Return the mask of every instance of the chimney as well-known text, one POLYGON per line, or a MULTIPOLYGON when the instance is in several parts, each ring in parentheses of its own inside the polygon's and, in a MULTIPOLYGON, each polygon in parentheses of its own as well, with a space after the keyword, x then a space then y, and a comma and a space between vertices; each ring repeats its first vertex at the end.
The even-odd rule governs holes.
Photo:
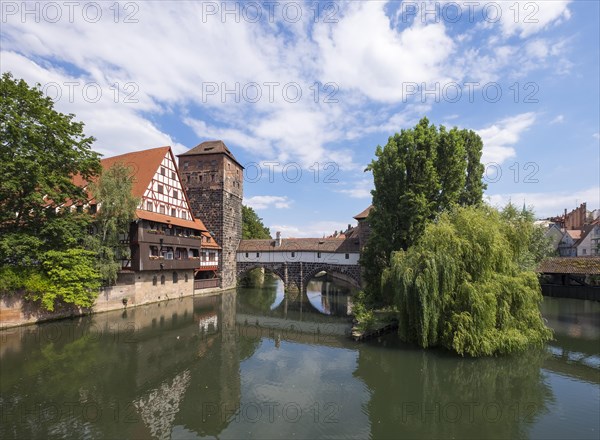
POLYGON ((281 237, 281 233, 278 231, 276 234, 275 247, 280 247, 281 245, 281 241, 282 241, 281 237))

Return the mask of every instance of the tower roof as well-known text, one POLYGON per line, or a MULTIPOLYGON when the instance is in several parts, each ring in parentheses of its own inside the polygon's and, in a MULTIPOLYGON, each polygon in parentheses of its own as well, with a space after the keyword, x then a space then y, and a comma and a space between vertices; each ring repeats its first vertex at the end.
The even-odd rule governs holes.
POLYGON ((185 156, 209 155, 216 154, 224 154, 234 161, 238 165, 243 168, 243 166, 239 163, 235 157, 228 148, 223 141, 219 140, 213 140, 211 141, 205 141, 193 148, 184 153, 178 155, 178 157, 185 156))
POLYGON ((373 207, 373 205, 371 205, 368 207, 360 213, 353 217, 357 220, 362 220, 367 218, 370 212, 373 207))

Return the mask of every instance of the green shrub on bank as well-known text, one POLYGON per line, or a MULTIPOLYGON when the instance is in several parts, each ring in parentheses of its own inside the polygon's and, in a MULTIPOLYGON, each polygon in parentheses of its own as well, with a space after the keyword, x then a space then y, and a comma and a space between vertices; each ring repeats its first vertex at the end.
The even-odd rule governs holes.
POLYGON ((100 285, 100 276, 95 268, 94 253, 83 249, 76 248, 64 251, 49 251, 44 253, 41 267, 20 268, 7 266, 0 268, 0 292, 5 295, 20 291, 25 293, 27 299, 38 301, 44 310, 53 311, 56 305, 62 303, 70 304, 80 307, 91 307, 98 296, 100 285))

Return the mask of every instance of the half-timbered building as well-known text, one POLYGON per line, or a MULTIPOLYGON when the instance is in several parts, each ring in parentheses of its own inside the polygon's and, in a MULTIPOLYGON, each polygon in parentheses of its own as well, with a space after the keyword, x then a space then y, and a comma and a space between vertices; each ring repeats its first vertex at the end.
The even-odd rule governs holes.
MULTIPOLYGON (((129 234, 121 238, 129 243, 131 253, 130 258, 122 260, 123 273, 132 272, 136 274, 136 281, 155 286, 162 286, 180 283, 189 283, 190 290, 197 289, 219 287, 220 274, 218 266, 220 247, 201 220, 193 215, 187 195, 182 186, 180 176, 170 146, 134 152, 103 159, 101 163, 104 170, 108 170, 115 164, 120 163, 130 169, 133 177, 132 194, 141 201, 135 211, 136 220, 131 223, 129 234)), ((91 212, 103 209, 92 199, 88 204, 91 212)), ((187 288, 177 288, 176 292, 187 291, 187 288)), ((87 185, 81 181, 77 184, 87 185)))

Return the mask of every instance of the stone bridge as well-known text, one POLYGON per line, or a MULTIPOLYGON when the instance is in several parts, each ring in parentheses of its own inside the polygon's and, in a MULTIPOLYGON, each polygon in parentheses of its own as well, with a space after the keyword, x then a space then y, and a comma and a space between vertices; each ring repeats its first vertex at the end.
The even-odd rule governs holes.
POLYGON ((345 238, 317 238, 253 240, 241 240, 237 255, 237 275, 239 279, 250 270, 257 268, 262 268, 275 274, 283 281, 286 289, 296 289, 304 291, 308 282, 317 274, 323 271, 348 282, 359 288, 361 287, 361 269, 359 263, 359 245, 358 238, 351 237, 345 238))

